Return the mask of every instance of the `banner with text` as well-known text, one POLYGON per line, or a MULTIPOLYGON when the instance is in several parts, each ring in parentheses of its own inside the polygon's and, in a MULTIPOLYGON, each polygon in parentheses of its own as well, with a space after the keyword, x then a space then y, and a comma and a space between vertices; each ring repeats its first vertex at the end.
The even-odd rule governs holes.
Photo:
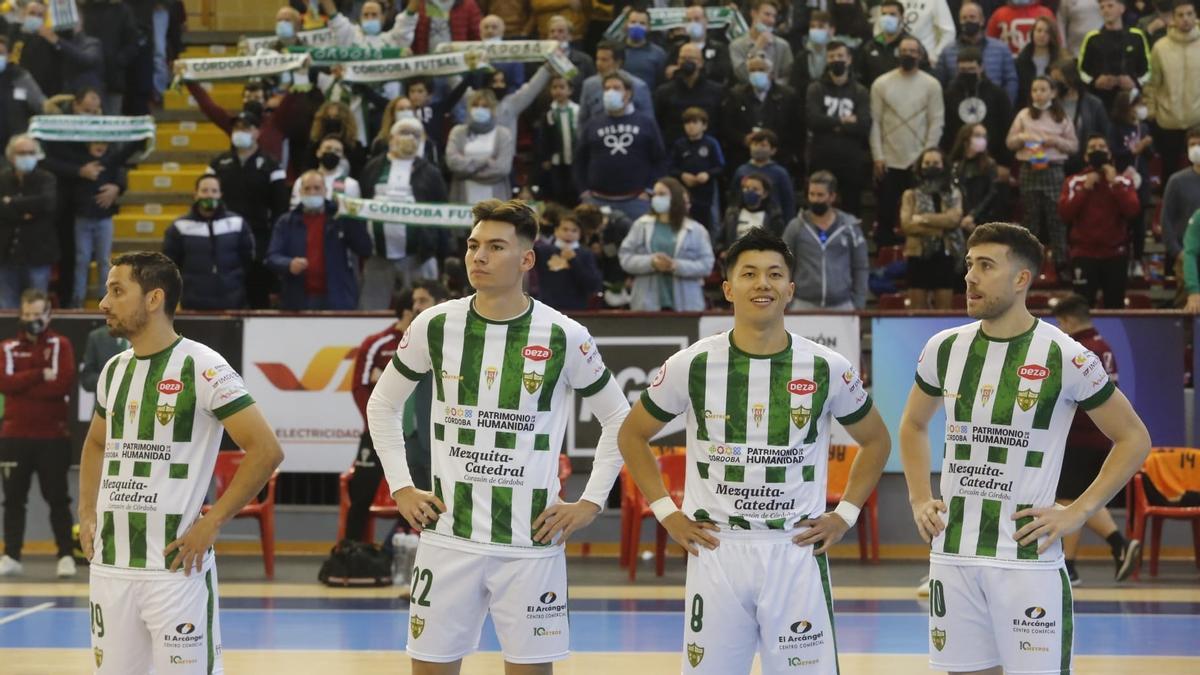
POLYGON ((463 204, 442 204, 408 203, 354 198, 338 195, 339 215, 358 219, 411 225, 444 227, 449 228, 471 228, 474 224, 471 205, 463 204))

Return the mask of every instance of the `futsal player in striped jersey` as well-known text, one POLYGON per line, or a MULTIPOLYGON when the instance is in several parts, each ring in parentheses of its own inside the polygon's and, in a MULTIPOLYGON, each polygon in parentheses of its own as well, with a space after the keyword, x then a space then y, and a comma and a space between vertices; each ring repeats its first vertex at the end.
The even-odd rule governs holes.
POLYGON ((552 673, 552 662, 568 656, 569 632, 564 542, 572 533, 591 523, 605 502, 622 466, 616 435, 629 409, 626 397, 603 362, 594 340, 582 325, 523 293, 523 276, 534 266, 537 217, 524 202, 492 200, 477 203, 464 265, 476 294, 428 309, 413 321, 380 379, 367 406, 369 429, 399 511, 412 525, 424 528, 412 573, 408 650, 415 675, 457 674, 463 657, 476 650, 486 615, 491 612, 509 675, 552 673), (569 503, 559 501, 559 454, 572 405, 569 389, 582 396, 603 427, 591 474, 580 501, 569 503), (431 413, 432 492, 417 489, 408 468, 401 421, 404 404, 424 374, 432 370, 434 390, 431 413))
POLYGON ((621 430, 620 444, 630 472, 670 536, 694 556, 687 566, 683 672, 726 675, 747 674, 757 652, 764 674, 836 675, 838 667, 827 552, 853 524, 880 477, 890 450, 889 434, 852 364, 838 353, 785 330, 783 312, 792 298, 794 257, 780 237, 756 227, 732 245, 726 255, 724 293, 734 308, 734 329, 701 340, 669 358, 631 412, 621 430), (648 443, 671 419, 686 414, 687 471, 682 512, 668 495, 648 443), (836 418, 862 448, 853 464, 843 498, 833 513, 825 513, 827 469, 831 429, 836 418))
POLYGON ((174 332, 173 319, 183 286, 177 266, 161 252, 138 252, 119 256, 111 267, 101 305, 110 334, 127 339, 132 347, 112 357, 101 371, 97 387, 95 411, 81 455, 79 519, 83 552, 90 561, 90 615, 96 674, 141 675, 152 672, 190 675, 223 673, 215 558, 212 548, 220 528, 261 490, 284 456, 275 435, 237 373, 218 352, 174 332), (200 517, 224 431, 247 452, 232 481, 207 515, 200 517))
POLYGON ((1099 358, 1051 324, 1034 318, 1026 308, 1026 295, 1043 259, 1043 245, 1025 228, 1003 222, 977 226, 969 239, 966 263, 967 313, 978 321, 938 333, 926 343, 917 364, 916 377, 901 422, 900 445, 914 519, 922 537, 930 544, 930 667, 955 673, 1015 673, 1068 675, 1072 670, 1073 608, 1069 579, 1063 561, 1061 537, 1077 530, 1127 483, 1149 453, 1150 441, 1146 428, 1123 394, 1114 387, 1099 358), (1054 505, 1066 438, 1077 408, 1084 410, 1114 445, 1098 476, 1076 501, 1064 508, 1054 505), (939 405, 946 409, 945 455, 941 469, 940 499, 933 496, 930 484, 929 422, 939 405))

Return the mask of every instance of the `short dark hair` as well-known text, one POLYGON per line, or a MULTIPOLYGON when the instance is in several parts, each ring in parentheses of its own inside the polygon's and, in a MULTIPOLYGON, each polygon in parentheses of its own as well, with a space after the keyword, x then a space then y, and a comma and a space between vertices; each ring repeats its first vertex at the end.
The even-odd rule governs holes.
POLYGON ((837 179, 833 173, 825 170, 821 170, 813 173, 809 176, 809 185, 815 184, 824 185, 827 191, 831 193, 837 193, 838 189, 837 179))
POLYGON ((833 39, 827 44, 826 49, 827 54, 832 51, 842 49, 846 50, 848 55, 851 59, 852 62, 855 54, 848 44, 838 39, 833 39))
POLYGON ((978 64, 982 64, 982 52, 978 47, 972 46, 968 46, 959 48, 957 59, 959 63, 966 61, 978 64))
POLYGON ((570 78, 568 78, 560 74, 553 74, 550 80, 549 85, 553 85, 557 81, 561 81, 567 85, 568 89, 573 90, 573 86, 570 78))
POLYGON ((828 25, 833 25, 833 17, 830 12, 819 10, 811 12, 808 20, 810 24, 814 22, 824 23, 828 25))
POLYGON ((572 210, 577 222, 584 231, 596 231, 604 221, 604 215, 598 206, 591 204, 581 203, 572 210))
POLYGON ((194 183, 194 190, 198 189, 199 185, 204 181, 210 179, 218 181, 218 186, 223 188, 220 182, 219 175, 212 173, 204 173, 197 177, 194 183))
POLYGON ((1107 147, 1108 145, 1108 137, 1103 133, 1097 132, 1093 132, 1088 134, 1084 144, 1084 147, 1093 140, 1099 139, 1104 141, 1107 147))
POLYGON ((775 0, 754 0, 751 4, 751 10, 759 10, 761 6, 766 5, 770 5, 779 11, 779 3, 775 0))
POLYGON ((447 288, 437 280, 427 279, 418 281, 413 284, 413 290, 422 289, 431 295, 438 303, 446 301, 450 298, 450 294, 447 288))
POLYGON ((703 108, 696 106, 692 106, 685 109, 682 114, 682 120, 685 124, 694 121, 700 121, 707 125, 709 122, 709 117, 707 113, 703 108))
POLYGON ((795 256, 780 236, 763 227, 753 227, 727 249, 724 265, 725 278, 728 280, 741 254, 747 251, 776 251, 782 255, 788 272, 789 280, 793 277, 795 266, 795 256))
POLYGON ((610 40, 602 40, 597 45, 595 50, 597 54, 602 50, 610 51, 613 59, 623 63, 625 59, 625 52, 622 44, 618 42, 610 40))
POLYGON ((403 313, 412 309, 414 302, 413 298, 415 290, 424 289, 438 303, 443 302, 449 298, 449 293, 443 285, 435 280, 419 280, 413 284, 411 288, 396 291, 392 298, 392 306, 398 319, 402 317, 403 313))
POLYGON ((993 222, 977 226, 970 236, 967 243, 968 248, 989 243, 1008 246, 1011 256, 1015 258, 1035 275, 1040 270, 1044 256, 1045 249, 1042 243, 1026 228, 1020 225, 1003 222, 993 222))
POLYGON ((418 85, 423 86, 426 90, 427 93, 432 92, 433 88, 430 78, 423 76, 410 78, 407 83, 405 90, 406 95, 411 88, 418 85))
POLYGON ((254 91, 265 92, 265 86, 262 80, 250 80, 243 85, 243 92, 254 91))
POLYGON ((1052 307, 1052 313, 1054 317, 1059 318, 1067 317, 1081 321, 1089 321, 1091 317, 1089 304, 1085 298, 1077 294, 1071 294, 1058 300, 1052 307))
POLYGON ((1172 12, 1177 9, 1183 6, 1191 6, 1195 9, 1196 0, 1177 0, 1174 4, 1172 8, 1172 12))
POLYGON ((906 10, 904 4, 898 0, 884 0, 880 5, 880 9, 890 6, 897 8, 900 12, 902 18, 906 10))
POLYGON ((633 92, 633 83, 631 79, 619 71, 614 71, 602 78, 602 88, 611 80, 617 80, 621 82, 626 92, 633 92))
POLYGON ((1190 141, 1194 139, 1200 138, 1200 125, 1196 125, 1188 129, 1185 136, 1185 142, 1190 141))
POLYGON ((42 301, 46 303, 47 308, 49 308, 49 297, 46 291, 36 288, 27 288, 20 294, 20 305, 30 304, 35 302, 42 301))
POLYGON ((504 222, 514 226, 518 239, 523 239, 531 243, 537 240, 539 228, 539 223, 537 215, 523 200, 515 199, 504 201, 497 199, 487 199, 476 204, 472 210, 473 220, 477 224, 485 220, 504 222))
POLYGON ((96 87, 90 86, 84 86, 77 90, 74 95, 74 101, 77 103, 82 103, 85 98, 90 94, 95 94, 98 98, 102 98, 100 92, 96 87))
POLYGON ((747 135, 746 140, 747 147, 756 142, 768 142, 774 149, 779 149, 779 140, 777 134, 770 129, 763 128, 754 131, 747 135))
POLYGON ((766 175, 760 172, 751 172, 742 176, 741 181, 752 180, 759 182, 764 187, 767 195, 770 195, 772 190, 772 184, 770 178, 766 175))
POLYGON ((113 267, 126 266, 131 267, 131 276, 141 289, 144 294, 154 290, 162 290, 164 294, 163 310, 168 317, 173 319, 181 297, 182 283, 180 271, 174 262, 163 253, 154 251, 137 251, 121 254, 112 263, 113 267))

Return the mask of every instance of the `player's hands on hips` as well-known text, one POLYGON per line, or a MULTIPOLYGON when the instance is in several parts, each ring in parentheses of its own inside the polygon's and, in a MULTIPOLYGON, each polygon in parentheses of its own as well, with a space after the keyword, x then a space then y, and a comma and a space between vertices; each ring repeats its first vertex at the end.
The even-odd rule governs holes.
POLYGON ((943 500, 933 499, 928 499, 912 506, 914 521, 923 540, 928 544, 945 529, 945 525, 940 515, 948 510, 943 500))
POLYGON ((820 544, 814 551, 814 555, 819 555, 826 552, 841 539, 849 528, 849 524, 835 513, 828 512, 815 519, 804 519, 795 524, 796 528, 808 526, 807 530, 791 539, 796 545, 801 546, 820 544))
POLYGON ((431 492, 422 490, 409 486, 394 492, 393 497, 400 515, 414 528, 423 529, 434 522, 440 513, 444 513, 447 509, 444 503, 431 492))
POLYGON ((532 523, 532 528, 536 533, 533 538, 537 543, 548 544, 554 542, 557 535, 562 535, 558 543, 564 543, 575 532, 589 525, 600 511, 600 507, 592 502, 582 499, 573 503, 559 503, 544 510, 532 523))
POLYGON ((94 540, 96 529, 96 517, 94 511, 90 513, 79 513, 79 519, 80 541, 82 550, 85 558, 90 561, 94 554, 94 540))
POLYGON ((164 556, 169 557, 174 550, 178 552, 170 567, 172 572, 182 569, 187 577, 193 570, 199 573, 202 567, 205 554, 213 545, 217 537, 219 528, 213 519, 202 517, 195 522, 183 536, 168 544, 164 551, 164 556))
POLYGON ((699 555, 699 546, 712 550, 719 546, 719 540, 707 531, 717 532, 720 528, 714 523, 706 521, 697 521, 690 518, 680 510, 668 516, 662 521, 662 525, 674 541, 687 550, 690 555, 699 555))
POLYGON ((1087 514, 1072 506, 1062 507, 1056 506, 1023 509, 1013 514, 1012 519, 1017 520, 1031 516, 1033 520, 1015 532, 1014 539, 1023 546, 1035 543, 1040 539, 1045 538, 1038 547, 1038 554, 1045 552, 1056 540, 1081 528, 1087 520, 1087 514))

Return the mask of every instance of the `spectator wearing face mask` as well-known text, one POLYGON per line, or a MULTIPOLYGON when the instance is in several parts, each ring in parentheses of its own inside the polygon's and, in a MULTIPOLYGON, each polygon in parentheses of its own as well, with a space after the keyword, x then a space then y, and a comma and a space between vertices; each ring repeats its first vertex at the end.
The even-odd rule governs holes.
POLYGON ((29 73, 19 65, 8 61, 8 38, 0 34, 0 145, 5 145, 12 136, 27 129, 31 116, 42 114, 45 97, 37 83, 29 73))
POLYGON ((795 191, 791 176, 787 169, 774 160, 779 148, 778 136, 768 129, 751 132, 746 138, 746 145, 749 150, 750 160, 736 169, 733 175, 734 184, 739 184, 744 176, 755 173, 767 176, 772 184, 772 193, 779 205, 786 223, 793 218, 796 210, 795 201, 795 191))
POLYGON ((998 39, 984 35, 983 12, 982 6, 975 2, 969 1, 963 4, 959 12, 960 28, 956 40, 948 44, 937 59, 935 73, 944 88, 960 72, 957 66, 960 52, 971 48, 978 53, 977 62, 981 64, 983 75, 1006 93, 1010 107, 1016 100, 1018 93, 1018 77, 1013 55, 1006 44, 998 39))
POLYGON ((594 59, 586 52, 572 44, 574 36, 572 23, 561 15, 555 14, 549 18, 546 39, 557 42, 564 55, 574 65, 576 72, 570 80, 572 95, 572 100, 578 102, 584 80, 596 74, 597 70, 594 59))
POLYGON ((375 0, 368 0, 361 5, 358 24, 353 23, 346 15, 339 12, 333 0, 321 0, 321 6, 330 18, 328 25, 334 36, 335 43, 345 47, 354 46, 376 48, 410 48, 413 43, 417 23, 419 16, 417 12, 417 0, 409 0, 406 8, 395 16, 392 28, 384 32, 384 12, 382 4, 375 0))
MULTIPOLYGON (((1069 58, 1050 65, 1048 72, 1048 76, 1054 85, 1053 93, 1056 101, 1060 103, 1065 114, 1074 126, 1076 139, 1086 138, 1095 132, 1109 136, 1111 124, 1109 113, 1100 99, 1089 91, 1080 78, 1077 61, 1069 58)), ((1064 174, 1070 174, 1081 170, 1085 163, 1082 144, 1077 144, 1076 150, 1069 154, 1064 163, 1064 174)))
POLYGON ((912 180, 911 170, 925 149, 937 147, 944 129, 944 106, 942 89, 935 77, 917 69, 921 58, 921 47, 916 38, 908 37, 901 41, 899 66, 879 79, 871 86, 871 122, 870 143, 874 164, 874 176, 878 183, 876 244, 882 246, 892 245, 899 242, 895 230, 901 196, 912 180))
POLYGON ((724 99, 719 120, 728 166, 739 166, 750 160, 749 151, 744 139, 754 131, 769 130, 778 138, 780 162, 792 167, 798 163, 797 149, 802 143, 797 137, 804 129, 796 121, 802 117, 803 101, 799 94, 788 86, 771 80, 769 63, 761 56, 752 56, 748 62, 749 83, 735 85, 724 99))
POLYGON ((361 135, 355 115, 347 104, 333 101, 328 101, 320 106, 315 115, 308 136, 307 154, 302 165, 305 170, 315 169, 317 165, 317 149, 323 139, 332 136, 337 137, 343 144, 345 158, 349 164, 349 173, 357 176, 366 162, 366 150, 360 140, 361 135))
MULTIPOLYGON (((438 276, 437 261, 445 256, 449 249, 449 235, 446 229, 390 223, 372 222, 369 232, 371 239, 371 254, 363 267, 363 291, 359 308, 366 310, 387 309, 395 289, 411 287, 417 280, 436 280, 438 276)), ((425 142, 424 128, 416 118, 405 118, 397 121, 392 127, 388 153, 370 160, 359 179, 364 198, 403 203, 441 203, 449 201, 446 185, 437 166, 418 155, 425 142)))
POLYGON ((187 214, 175 220, 165 233, 163 251, 179 268, 184 282, 181 303, 185 310, 232 310, 245 308, 247 272, 255 260, 255 238, 250 227, 241 216, 228 210, 222 200, 221 184, 215 175, 203 175, 197 179, 192 207, 187 214))
POLYGON ((75 389, 76 372, 73 348, 69 339, 50 328, 51 314, 49 299, 43 290, 29 289, 20 295, 20 327, 17 335, 0 343, 6 358, 6 367, 0 371, 0 394, 4 394, 6 411, 0 433, 0 453, 9 465, 3 470, 5 553, 0 558, 0 577, 19 575, 24 571, 21 561, 26 519, 26 503, 33 476, 37 474, 41 494, 50 508, 50 521, 57 549, 57 576, 63 578, 75 576, 76 568, 72 553, 70 498, 67 479, 71 461, 69 393, 75 389))
POLYGON ((867 89, 852 77, 852 51, 839 41, 833 41, 827 49, 826 75, 808 85, 807 93, 806 118, 809 136, 807 165, 810 172, 829 171, 837 179, 841 208, 849 214, 860 214, 862 192, 868 182, 864 169, 869 160, 868 143, 871 126, 870 95, 867 89))
POLYGON ((659 46, 650 41, 649 26, 649 15, 644 9, 629 9, 627 14, 625 48, 625 70, 644 81, 652 91, 664 80, 664 72, 667 62, 666 52, 659 46))
POLYGON ((909 304, 913 310, 934 309, 945 310, 951 308, 954 289, 960 276, 960 262, 966 254, 966 241, 962 226, 962 197, 946 169, 942 152, 935 148, 922 152, 914 167, 915 186, 905 191, 901 199, 900 225, 905 235, 904 253, 907 263, 909 304))
POLYGON ((567 206, 574 206, 577 202, 580 191, 574 183, 573 163, 578 141, 578 128, 579 104, 571 100, 571 81, 560 75, 554 75, 550 85, 551 105, 544 117, 537 126, 538 138, 536 146, 542 172, 539 184, 543 198, 567 206))
POLYGON ((213 159, 207 170, 219 179, 225 205, 244 219, 255 239, 255 260, 248 266, 246 287, 249 307, 256 309, 268 308, 275 278, 265 266, 262 258, 270 241, 272 224, 288 209, 288 188, 284 170, 258 147, 259 121, 253 114, 243 112, 237 116, 232 128, 231 149, 213 159))
POLYGON ((595 257, 589 248, 581 245, 581 228, 574 214, 569 212, 561 215, 554 229, 554 239, 550 242, 539 242, 535 245, 537 278, 539 283, 539 300, 560 311, 584 310, 588 308, 591 298, 602 289, 601 274, 595 257))
POLYGON ((953 183, 961 190, 963 201, 963 214, 961 225, 966 232, 972 231, 977 224, 1008 220, 1009 187, 1007 178, 1002 178, 996 161, 989 153, 989 131, 983 124, 967 124, 958 131, 947 158, 953 183))
POLYGON ((781 237, 787 224, 777 202, 772 196, 772 183, 768 177, 760 173, 751 173, 742 177, 737 183, 737 188, 731 196, 730 203, 725 212, 721 229, 714 244, 724 258, 724 252, 738 239, 754 228, 762 227, 781 237))
POLYGON ((55 214, 59 195, 54 174, 38 166, 42 151, 37 141, 28 135, 20 134, 10 138, 5 150, 6 166, 0 170, 0 309, 16 309, 22 290, 33 287, 44 292, 48 289, 51 267, 59 258, 58 238, 55 226, 55 214))
POLYGON ((1058 201, 1059 215, 1069 230, 1070 259, 1076 291, 1092 306, 1096 306, 1098 291, 1104 295, 1103 307, 1107 309, 1123 309, 1128 275, 1130 225, 1140 210, 1136 187, 1130 177, 1118 172, 1113 163, 1107 139, 1097 135, 1087 139, 1086 150, 1088 169, 1072 176, 1063 184, 1058 201))
POLYGON ((21 14, 21 21, 8 26, 8 37, 10 48, 10 61, 23 67, 33 78, 46 96, 52 97, 64 91, 62 75, 62 52, 45 37, 54 33, 46 24, 47 7, 41 2, 33 1, 25 4, 21 14))
POLYGON ((674 76, 681 63, 679 54, 685 45, 693 45, 701 51, 702 77, 719 85, 732 85, 732 64, 730 58, 729 45, 710 31, 704 7, 699 5, 690 5, 685 10, 685 24, 681 38, 673 43, 668 51, 667 65, 665 73, 668 79, 674 76))
POLYGON ((794 274, 795 294, 789 310, 862 310, 866 305, 869 268, 867 243, 857 218, 837 208, 837 180, 830 172, 818 171, 810 175, 807 194, 808 208, 801 211, 789 224, 782 237, 796 257, 794 274))
POLYGON ((999 39, 1007 44, 1015 57, 1030 40, 1032 30, 1037 19, 1044 18, 1055 21, 1054 13, 1037 0, 1008 0, 1007 4, 1001 6, 992 12, 987 25, 987 36, 999 39))
POLYGON ((702 108, 693 107, 686 110, 681 114, 685 135, 673 143, 670 156, 669 173, 684 184, 688 192, 690 204, 689 215, 709 229, 710 234, 715 234, 717 225, 717 180, 724 167, 724 159, 719 142, 707 133, 709 117, 702 108))
POLYGON ((858 72, 862 84, 869 88, 881 76, 893 70, 898 66, 900 45, 905 38, 914 37, 906 29, 904 24, 905 6, 898 0, 885 0, 880 4, 878 20, 879 33, 872 39, 866 41, 862 44, 860 57, 856 60, 860 65, 858 72))
POLYGON ((620 247, 620 262, 625 271, 634 277, 629 308, 634 311, 702 311, 707 307, 703 292, 703 281, 712 271, 715 258, 707 229, 687 216, 686 193, 682 184, 672 178, 665 178, 655 183, 652 201, 652 212, 637 219, 620 247))
POLYGON ((644 81, 624 70, 624 46, 620 43, 605 40, 600 42, 596 48, 596 63, 597 74, 583 80, 579 101, 581 107, 579 125, 580 131, 591 118, 606 115, 606 107, 604 99, 605 79, 616 72, 629 82, 632 92, 630 100, 636 111, 652 116, 654 115, 652 92, 644 81))
POLYGON ((690 108, 698 108, 704 111, 713 128, 718 128, 720 106, 724 91, 721 86, 703 77, 703 57, 700 47, 690 44, 683 45, 678 54, 679 64, 670 80, 660 85, 654 95, 654 110, 666 143, 671 145, 684 134, 683 112, 690 108))
POLYGON ((1149 123, 1145 121, 1148 115, 1148 110, 1141 93, 1122 92, 1117 95, 1112 112, 1113 122, 1108 139, 1108 144, 1116 170, 1135 182, 1140 207, 1137 216, 1130 222, 1130 276, 1141 277, 1145 274, 1142 263, 1144 250, 1147 220, 1153 215, 1148 212, 1152 204, 1150 160, 1154 153, 1153 140, 1149 123))
POLYGON ((836 30, 833 26, 832 17, 828 12, 818 10, 810 13, 808 20, 808 30, 802 39, 797 62, 793 69, 790 84, 794 90, 803 95, 808 89, 810 83, 817 80, 825 73, 829 46, 832 40, 836 38, 836 30))
POLYGON ((103 167, 93 180, 81 177, 75 184, 75 193, 70 200, 74 207, 74 267, 74 291, 66 306, 74 308, 82 307, 87 295, 89 265, 95 260, 98 268, 99 289, 97 299, 105 294, 104 286, 107 279, 113 239, 113 217, 118 210, 117 200, 127 187, 126 172, 119 158, 118 148, 105 143, 88 143, 89 156, 103 167))
POLYGON ((468 98, 468 121, 452 128, 446 146, 446 165, 451 174, 450 202, 473 204, 490 198, 503 199, 510 198, 512 193, 509 177, 515 153, 515 137, 508 129, 497 124, 495 99, 490 91, 477 91, 468 98))
POLYGON ((581 140, 575 159, 576 185, 583 190, 581 201, 620 210, 633 220, 639 217, 649 209, 649 195, 654 182, 666 173, 667 155, 656 123, 650 115, 630 106, 632 82, 623 75, 614 72, 603 79, 605 116, 590 118, 584 123, 580 135, 581 140))
POLYGON ((338 216, 338 206, 326 199, 324 178, 317 171, 307 171, 301 177, 301 204, 281 217, 275 225, 266 258, 268 266, 281 277, 281 309, 288 311, 325 310, 354 310, 359 304, 356 255, 360 259, 371 255, 371 243, 364 221, 338 216))
POLYGON ((947 151, 962 125, 980 123, 987 127, 989 138, 995 139, 990 149, 994 156, 1002 158, 1006 163, 1010 155, 1003 141, 1012 118, 1010 100, 1007 94, 988 77, 981 64, 981 54, 977 48, 971 47, 961 50, 956 63, 958 74, 944 90, 945 127, 940 147, 947 151))
POLYGON ((906 30, 920 41, 931 62, 936 62, 944 48, 954 42, 956 34, 954 16, 946 0, 929 0, 924 2, 910 2, 906 5, 905 22, 906 30))
POLYGON ((1144 94, 1149 118, 1153 120, 1156 150, 1162 159, 1164 176, 1169 176, 1189 164, 1186 157, 1187 143, 1185 137, 1187 130, 1200 124, 1200 79, 1194 75, 1200 71, 1200 29, 1197 25, 1196 3, 1180 1, 1175 5, 1172 15, 1174 22, 1167 32, 1166 37, 1155 44, 1151 54, 1151 77, 1144 94))
POLYGON ((622 212, 609 209, 604 210, 592 204, 580 204, 572 211, 582 230, 581 242, 590 249, 597 261, 601 274, 604 290, 605 305, 610 308, 627 306, 629 301, 628 287, 631 283, 629 276, 620 265, 619 250, 631 227, 631 222, 622 212))
POLYGON ((480 39, 478 25, 483 16, 475 0, 417 0, 417 9, 419 16, 413 47, 414 54, 434 53, 439 45, 452 41, 475 41, 480 39))
MULTIPOLYGON (((338 196, 343 195, 352 198, 361 198, 361 191, 359 182, 349 175, 350 166, 345 156, 342 140, 336 136, 327 136, 317 148, 317 171, 325 178, 326 190, 326 198, 336 203, 338 196)), ((300 190, 301 186, 299 182, 294 184, 289 206, 293 208, 300 203, 300 190)))
POLYGON ((793 66, 793 54, 790 46, 786 40, 774 34, 779 12, 778 4, 773 0, 752 0, 750 14, 751 26, 748 32, 734 40, 730 45, 730 54, 734 77, 741 83, 749 83, 749 74, 748 63, 751 55, 761 54, 771 66, 770 79, 779 83, 787 83, 790 79, 793 66))

